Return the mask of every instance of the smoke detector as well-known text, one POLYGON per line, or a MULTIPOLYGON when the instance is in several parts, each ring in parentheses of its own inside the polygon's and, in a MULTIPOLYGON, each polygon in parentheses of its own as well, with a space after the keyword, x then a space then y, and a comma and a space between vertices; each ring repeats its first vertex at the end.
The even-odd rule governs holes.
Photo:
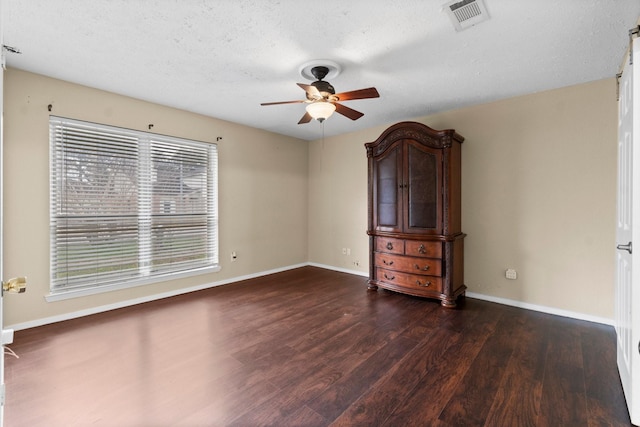
POLYGON ((444 10, 450 18, 456 30, 457 31, 461 31, 489 19, 489 15, 485 6, 483 0, 454 0, 442 6, 444 10))

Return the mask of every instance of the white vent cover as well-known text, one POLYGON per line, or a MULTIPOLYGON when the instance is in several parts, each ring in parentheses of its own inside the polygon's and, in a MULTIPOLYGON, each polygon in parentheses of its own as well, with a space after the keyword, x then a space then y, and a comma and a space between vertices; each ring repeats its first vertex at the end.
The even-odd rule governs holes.
POLYGON ((457 31, 463 30, 489 19, 489 16, 485 6, 482 0, 455 0, 444 5, 444 10, 449 16, 457 31))

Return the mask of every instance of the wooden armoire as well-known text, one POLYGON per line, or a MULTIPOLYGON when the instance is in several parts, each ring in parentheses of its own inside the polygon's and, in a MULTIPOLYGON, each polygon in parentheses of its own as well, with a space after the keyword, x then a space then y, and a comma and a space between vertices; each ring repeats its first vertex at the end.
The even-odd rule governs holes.
POLYGON ((370 241, 370 269, 368 286, 371 291, 379 287, 407 294, 441 300, 442 307, 455 307, 457 298, 465 294, 463 275, 463 243, 465 235, 461 230, 461 144, 465 139, 453 130, 435 130, 418 122, 402 122, 389 127, 375 141, 365 144, 368 160, 368 233, 370 241))

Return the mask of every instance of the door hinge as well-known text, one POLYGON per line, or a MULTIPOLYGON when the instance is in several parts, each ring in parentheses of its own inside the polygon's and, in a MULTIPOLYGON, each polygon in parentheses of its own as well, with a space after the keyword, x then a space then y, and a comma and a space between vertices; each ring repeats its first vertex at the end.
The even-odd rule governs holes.
POLYGON ((629 65, 633 65, 633 48, 634 36, 638 36, 640 33, 640 25, 636 27, 629 30, 629 65))
POLYGON ((618 73, 620 74, 616 74, 616 101, 620 102, 620 81, 622 77, 623 73, 618 73))
POLYGON ((0 386, 0 406, 4 406, 5 404, 5 400, 6 386, 3 382, 0 386))

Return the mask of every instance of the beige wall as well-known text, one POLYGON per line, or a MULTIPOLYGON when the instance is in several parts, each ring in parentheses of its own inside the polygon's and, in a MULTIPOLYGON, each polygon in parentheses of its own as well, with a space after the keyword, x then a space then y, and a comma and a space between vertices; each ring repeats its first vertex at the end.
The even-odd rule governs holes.
POLYGON ((22 275, 28 276, 28 289, 25 294, 5 296, 5 325, 20 324, 150 296, 299 264, 307 261, 307 218, 308 144, 303 141, 97 90, 9 68, 5 74, 4 123, 4 278, 22 275), (219 176, 220 258, 222 270, 216 273, 57 302, 46 302, 44 298, 49 289, 49 230, 48 103, 54 107, 50 114, 146 131, 150 123, 154 124, 152 132, 214 143, 219 136, 219 176), (237 251, 238 261, 230 263, 230 251, 237 251))
MULTIPOLYGON (((617 112, 615 78, 467 108, 416 119, 436 129, 454 128, 467 139, 462 146, 463 159, 463 230, 468 235, 465 241, 465 282, 470 292, 605 319, 612 319, 614 307, 614 268, 617 112), (518 280, 508 280, 503 276, 506 268, 516 268, 518 280)), ((311 262, 355 270, 365 274, 368 270, 367 256, 366 155, 363 143, 375 140, 390 123, 376 128, 311 143, 309 151, 309 258, 311 262), (342 255, 342 247, 351 247, 351 256, 342 255)))
MULTIPOLYGON (((5 324, 11 326, 122 302, 309 262, 366 274, 368 269, 366 153, 363 144, 374 140, 389 124, 311 143, 12 69, 5 73, 5 154, 4 257, 5 277, 28 275, 28 293, 5 297, 5 324), (47 303, 44 299, 49 287, 48 208, 48 103, 53 105, 52 114, 142 130, 153 122, 153 132, 205 141, 220 140, 220 249, 222 270, 218 273, 64 301, 47 303), (231 264, 228 253, 238 251, 239 260, 231 264), (342 248, 350 248, 351 255, 342 255, 342 248)), ((602 318, 613 319, 615 219, 616 121, 615 79, 599 81, 415 119, 437 129, 454 128, 467 139, 463 145, 463 229, 468 235, 465 242, 465 280, 470 292, 602 318), (516 268, 519 280, 504 279, 505 268, 516 268)))

